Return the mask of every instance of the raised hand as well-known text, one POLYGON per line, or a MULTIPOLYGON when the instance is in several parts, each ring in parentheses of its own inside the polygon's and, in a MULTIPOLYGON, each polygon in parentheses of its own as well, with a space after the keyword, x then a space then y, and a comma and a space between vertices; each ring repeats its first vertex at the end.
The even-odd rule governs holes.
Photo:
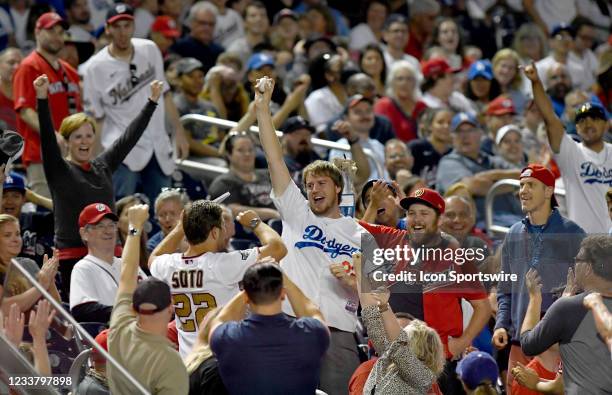
POLYGON ((149 206, 144 204, 140 204, 133 206, 128 209, 128 220, 130 225, 137 229, 142 229, 144 223, 148 220, 149 216, 149 206))
POLYGON ((527 288, 530 295, 541 295, 542 287, 540 276, 536 270, 532 268, 530 268, 525 277, 526 283, 527 288))
POLYGON ((150 83, 150 87, 151 91, 150 100, 157 103, 163 91, 164 82, 157 80, 155 80, 150 83))
POLYGON ((247 211, 240 212, 236 217, 236 221, 240 223, 243 227, 250 229, 251 227, 251 221, 254 219, 260 219, 258 215, 252 210, 245 210, 247 211))
POLYGON ((527 78, 533 83, 538 82, 539 80, 539 76, 537 72, 537 69, 534 62, 530 62, 532 63, 526 66, 520 66, 520 67, 527 78))
MULTIPOLYGON (((25 319, 24 314, 20 310, 19 305, 15 303, 10 306, 9 314, 8 317, 5 317, 3 322, 4 332, 5 335, 10 342, 17 347, 19 347, 23 336, 25 319)), ((0 317, 2 317, 1 312, 0 317)))
POLYGON ((41 300, 38 304, 36 310, 31 310, 28 326, 29 331, 33 339, 45 340, 47 331, 56 313, 55 310, 51 309, 48 300, 41 300))
POLYGON ((376 181, 372 187, 370 195, 370 204, 374 205, 374 207, 379 207, 385 200, 389 199, 393 199, 389 186, 387 182, 383 180, 376 181))
POLYGON ((59 253, 55 249, 53 255, 50 259, 47 254, 44 255, 42 267, 37 276, 39 281, 44 288, 48 290, 54 283, 56 275, 58 270, 59 262, 59 253))
POLYGON ((36 93, 36 97, 39 99, 46 99, 48 95, 49 80, 46 74, 42 74, 35 79, 33 83, 36 93))
POLYGON ((537 383, 539 382, 539 377, 536 371, 530 368, 528 368, 519 362, 516 362, 516 365, 512 369, 512 374, 519 383, 520 384, 525 387, 532 390, 536 390, 537 383))
POLYGON ((254 102, 257 110, 268 110, 274 88, 275 82, 273 78, 263 77, 258 79, 255 85, 255 98, 254 102))
POLYGON ((347 121, 342 120, 338 120, 333 124, 332 129, 338 132, 342 137, 346 138, 349 142, 353 141, 358 137, 353 131, 350 125, 347 121))

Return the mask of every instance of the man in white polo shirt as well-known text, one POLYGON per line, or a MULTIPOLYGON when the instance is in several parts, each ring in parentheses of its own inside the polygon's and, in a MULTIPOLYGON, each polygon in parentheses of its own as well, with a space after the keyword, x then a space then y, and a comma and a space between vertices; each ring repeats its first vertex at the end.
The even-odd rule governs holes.
MULTIPOLYGON (((331 330, 331 345, 322 363, 320 383, 320 389, 329 394, 347 394, 349 379, 359 363, 357 345, 354 334, 357 327, 357 317, 358 297, 355 278, 352 272, 352 254, 361 250, 361 234, 366 231, 353 219, 340 215, 339 204, 343 186, 343 179, 340 170, 329 162, 315 161, 303 170, 303 178, 308 199, 304 198, 299 188, 292 179, 283 159, 283 151, 274 130, 269 105, 274 83, 270 78, 258 79, 255 101, 261 142, 268 161, 273 191, 272 197, 283 221, 282 238, 288 249, 288 254, 281 262, 281 266, 308 298, 317 304, 331 330)), ((284 311, 294 315, 289 305, 285 302, 284 311)))
MULTIPOLYGON (((114 256, 117 237, 117 228, 118 218, 107 205, 100 203, 94 203, 85 207, 79 215, 79 224, 81 238, 88 248, 88 255, 76 263, 72 272, 71 278, 69 303, 71 312, 75 319, 80 322, 109 322, 112 310, 116 297, 121 270, 121 259, 114 256)), ((139 268, 138 279, 147 278, 143 271, 139 268)))
POLYGON ((607 233, 612 225, 609 215, 605 196, 607 191, 612 185, 612 145, 604 141, 605 134, 608 129, 608 116, 605 110, 601 105, 594 103, 585 103, 577 109, 575 119, 576 129, 583 142, 577 143, 566 133, 562 122, 555 114, 551 103, 538 76, 535 64, 531 64, 524 69, 525 75, 531 80, 535 103, 540 111, 544 119, 550 145, 554 153, 554 158, 560 169, 566 192, 569 218, 590 234, 597 233, 607 233))

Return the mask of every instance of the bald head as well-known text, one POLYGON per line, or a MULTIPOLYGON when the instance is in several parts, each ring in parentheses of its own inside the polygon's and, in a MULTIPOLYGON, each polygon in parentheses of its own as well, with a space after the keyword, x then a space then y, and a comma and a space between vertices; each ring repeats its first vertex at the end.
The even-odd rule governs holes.
POLYGON ((440 224, 442 231, 450 234, 462 243, 470 233, 475 224, 475 216, 476 210, 474 202, 470 199, 463 196, 452 196, 445 199, 445 211, 441 218, 441 222, 440 224))

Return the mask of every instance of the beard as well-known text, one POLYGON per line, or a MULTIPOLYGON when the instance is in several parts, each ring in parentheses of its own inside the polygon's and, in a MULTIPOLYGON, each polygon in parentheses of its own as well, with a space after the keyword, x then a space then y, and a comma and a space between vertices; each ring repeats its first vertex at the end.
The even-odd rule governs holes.
POLYGON ((45 44, 41 44, 42 49, 48 53, 52 55, 58 55, 63 48, 63 45, 57 45, 59 46, 51 45, 48 43, 43 43, 45 44))
POLYGON ((555 99, 556 100, 560 101, 564 101, 565 96, 569 93, 570 89, 570 87, 565 84, 561 83, 559 83, 549 88, 549 95, 555 99))
POLYGON ((306 167, 309 163, 310 164, 312 160, 311 155, 311 151, 309 150, 306 150, 295 153, 293 156, 295 161, 299 163, 302 167, 306 167))

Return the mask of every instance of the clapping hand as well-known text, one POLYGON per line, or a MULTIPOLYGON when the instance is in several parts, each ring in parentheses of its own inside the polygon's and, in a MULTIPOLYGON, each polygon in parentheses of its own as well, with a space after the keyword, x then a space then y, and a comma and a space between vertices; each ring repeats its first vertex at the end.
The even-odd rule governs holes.
POLYGON ((42 268, 38 273, 37 278, 40 283, 44 288, 48 290, 54 283, 56 275, 58 270, 59 262, 59 255, 58 251, 54 248, 54 254, 50 259, 47 254, 44 255, 42 268))

